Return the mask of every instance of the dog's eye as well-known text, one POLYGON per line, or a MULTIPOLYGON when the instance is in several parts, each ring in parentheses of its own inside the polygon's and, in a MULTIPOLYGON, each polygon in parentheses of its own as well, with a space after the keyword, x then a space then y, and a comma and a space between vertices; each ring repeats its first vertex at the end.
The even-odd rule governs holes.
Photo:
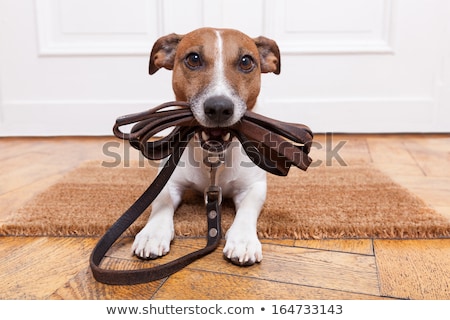
POLYGON ((202 60, 199 54, 197 53, 191 53, 187 55, 185 59, 185 65, 189 68, 193 70, 197 69, 202 66, 202 60))
POLYGON ((240 57, 239 66, 240 70, 244 72, 251 72, 255 67, 255 63, 252 57, 248 55, 246 55, 241 58, 240 57))

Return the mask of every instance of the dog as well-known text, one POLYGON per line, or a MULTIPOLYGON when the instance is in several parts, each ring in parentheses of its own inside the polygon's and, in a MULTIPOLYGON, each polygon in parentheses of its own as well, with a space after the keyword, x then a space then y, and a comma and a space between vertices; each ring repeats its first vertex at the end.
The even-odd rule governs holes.
POLYGON ((227 129, 240 120, 246 111, 254 108, 260 91, 261 73, 280 73, 280 52, 276 42, 263 36, 252 38, 237 30, 227 29, 201 28, 184 35, 172 34, 159 38, 152 48, 149 65, 149 73, 153 74, 161 68, 173 70, 172 85, 175 96, 178 101, 186 101, 190 103, 193 115, 203 128, 195 134, 184 152, 179 165, 164 188, 152 204, 152 211, 146 226, 136 235, 132 248, 134 255, 144 259, 154 259, 167 254, 174 236, 173 214, 182 200, 183 191, 193 189, 203 192, 210 184, 210 168, 202 161, 208 154, 220 152, 225 162, 217 172, 218 185, 222 188, 224 197, 231 197, 235 203, 236 214, 233 222, 225 236, 226 242, 223 252, 225 258, 238 265, 252 265, 262 260, 262 247, 257 235, 257 220, 266 198, 266 173, 257 166, 252 164, 237 140, 227 129))

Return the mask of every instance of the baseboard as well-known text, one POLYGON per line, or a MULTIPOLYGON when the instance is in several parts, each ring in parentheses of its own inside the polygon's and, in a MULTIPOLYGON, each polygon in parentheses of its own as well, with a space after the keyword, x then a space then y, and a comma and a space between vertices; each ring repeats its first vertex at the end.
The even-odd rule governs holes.
MULTIPOLYGON (((370 133, 389 132, 393 133, 406 132, 439 132, 450 131, 441 123, 446 119, 438 119, 434 100, 425 99, 344 99, 340 100, 332 99, 327 100, 313 99, 292 100, 266 99, 260 100, 256 111, 279 120, 307 124, 315 132, 370 133)), ((0 136, 27 136, 110 135, 116 118, 123 115, 143 111, 164 101, 45 101, 16 101, 3 103, 1 113, 0 136)))

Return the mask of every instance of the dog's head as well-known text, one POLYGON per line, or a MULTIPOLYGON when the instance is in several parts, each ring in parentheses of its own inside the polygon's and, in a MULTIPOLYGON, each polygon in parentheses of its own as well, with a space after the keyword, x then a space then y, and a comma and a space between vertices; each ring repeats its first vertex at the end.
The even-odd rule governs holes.
POLYGON ((162 67, 173 71, 172 85, 177 100, 190 102, 193 115, 204 128, 199 136, 204 141, 213 140, 223 145, 230 140, 230 134, 226 129, 239 121, 247 109, 252 109, 256 102, 260 89, 260 74, 271 72, 280 74, 280 54, 278 46, 274 41, 264 37, 252 38, 236 30, 224 29, 201 28, 185 35, 171 34, 158 39, 154 45, 150 56, 149 73, 153 74, 162 67))

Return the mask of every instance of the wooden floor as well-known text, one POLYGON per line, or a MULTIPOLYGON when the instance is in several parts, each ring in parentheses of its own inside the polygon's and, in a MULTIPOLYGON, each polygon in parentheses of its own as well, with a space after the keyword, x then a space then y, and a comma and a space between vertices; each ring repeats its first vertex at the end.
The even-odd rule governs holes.
MULTIPOLYGON (((151 283, 132 286, 110 286, 97 283, 93 278, 88 267, 88 259, 92 249, 98 239, 85 237, 0 237, 0 299, 450 299, 450 239, 422 240, 365 240, 263 241, 264 260, 260 264, 243 268, 232 265, 222 258, 221 248, 169 278, 151 283)), ((433 208, 450 219, 450 135, 336 135, 332 136, 318 135, 311 156, 325 165, 335 165, 370 162, 379 167, 396 181, 423 199, 433 208), (331 158, 333 147, 340 157, 331 158)), ((117 140, 110 137, 61 137, 57 138, 0 138, 0 224, 4 221, 28 200, 84 161, 95 159, 111 159, 106 149, 116 146, 117 140)), ((123 268, 145 265, 130 255, 131 238, 124 238, 108 255, 105 262, 123 268)), ((158 262, 181 255, 204 244, 204 239, 176 239, 169 255, 158 262)), ((137 152, 131 151, 131 157, 137 158, 137 152)))

